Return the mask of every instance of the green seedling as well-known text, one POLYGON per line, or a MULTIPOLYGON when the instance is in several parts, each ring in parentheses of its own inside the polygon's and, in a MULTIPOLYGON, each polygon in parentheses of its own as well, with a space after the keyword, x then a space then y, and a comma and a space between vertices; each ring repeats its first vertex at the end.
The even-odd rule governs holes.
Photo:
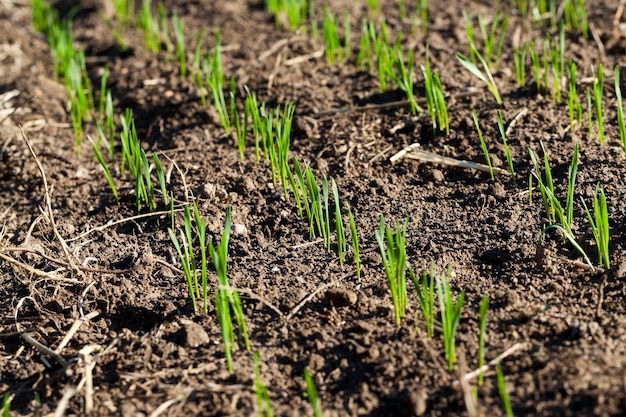
POLYGON ((294 30, 301 26, 306 19, 307 11, 307 0, 265 0, 266 9, 274 15, 275 19, 275 23, 277 27, 281 27, 281 22, 285 17, 286 19, 290 30, 294 30))
MULTIPOLYGON (((417 294, 420 309, 424 318, 427 335, 427 339, 431 340, 434 332, 435 320, 435 293, 434 286, 435 280, 434 265, 431 261, 429 274, 424 269, 421 274, 421 281, 416 275, 412 268, 409 268, 410 276, 417 294)), ((416 321, 416 330, 417 328, 417 319, 416 321)))
POLYGON ((166 183, 165 174, 162 167, 160 160, 156 152, 152 154, 155 168, 155 172, 158 180, 164 204, 169 205, 170 204, 169 199, 169 194, 167 190, 166 183))
POLYGON ((377 16, 380 10, 380 6, 378 2, 378 0, 367 0, 368 12, 369 15, 373 16, 377 16))
POLYGON ((48 41, 53 58, 54 66, 54 76, 55 80, 58 80, 66 75, 68 64, 72 61, 76 54, 73 44, 72 25, 71 21, 67 20, 57 20, 54 20, 49 28, 48 37, 48 41))
MULTIPOLYGON (((387 90, 387 82, 393 79, 394 73, 394 63, 397 59, 398 54, 401 53, 401 33, 399 33, 393 46, 389 44, 386 24, 384 20, 381 23, 381 29, 377 33, 374 23, 370 21, 367 27, 367 37, 370 39, 366 42, 361 41, 362 49, 366 44, 368 48, 373 44, 375 54, 371 55, 371 51, 360 52, 359 56, 368 56, 376 56, 376 69, 378 73, 380 91, 383 92, 387 90)), ((369 61, 370 68, 373 68, 373 62, 369 61)))
POLYGON ((345 235, 345 231, 342 218, 341 211, 338 189, 335 181, 331 178, 331 187, 334 201, 335 209, 335 228, 336 236, 337 252, 339 259, 340 265, 343 265, 344 255, 347 249, 346 239, 345 235))
POLYGON ((159 17, 160 25, 160 31, 165 49, 167 53, 166 58, 166 62, 169 64, 170 57, 173 53, 174 48, 172 44, 169 28, 167 15, 163 4, 160 0, 157 5, 157 9, 159 17))
POLYGON ((2 406, 2 416, 5 417, 10 417, 11 415, 11 402, 12 398, 10 394, 6 393, 3 397, 2 406))
POLYGON ((533 151, 529 149, 529 152, 534 168, 532 175, 536 180, 539 186, 548 224, 540 233, 537 245, 541 245, 545 233, 552 229, 557 229, 562 233, 563 241, 568 240, 572 245, 584 258, 587 263, 591 265, 588 257, 584 251, 576 241, 575 237, 572 230, 573 220, 573 206, 574 192, 578 163, 578 145, 575 145, 571 163, 568 170, 567 194, 564 206, 556 196, 547 153, 542 141, 541 145, 544 156, 544 172, 542 176, 537 157, 533 151))
POLYGON ((515 69, 517 86, 520 87, 524 87, 526 84, 526 57, 528 53, 529 45, 526 41, 521 48, 518 46, 514 46, 514 55, 513 53, 515 69))
POLYGON ((598 263, 600 267, 605 267, 610 270, 609 244, 610 232, 609 226, 608 211, 605 193, 603 188, 597 184, 593 200, 593 209, 594 215, 592 216, 583 198, 581 196, 581 200, 591 226, 598 250, 598 263))
POLYGON ((107 146, 110 157, 113 157, 115 146, 115 128, 113 114, 113 103, 111 93, 110 91, 107 91, 105 102, 105 111, 104 124, 103 128, 104 138, 108 139, 108 146, 107 146))
POLYGON ((616 65, 615 70, 615 87, 617 102, 617 118, 620 135, 620 139, 625 153, 626 153, 626 126, 624 120, 624 113, 623 109, 621 88, 620 81, 620 70, 619 65, 616 65))
POLYGON ((316 387, 312 377, 306 367, 304 371, 304 375, 306 386, 306 395, 313 409, 315 417, 321 417, 322 415, 321 407, 321 403, 319 399, 316 387))
POLYGON ((247 109, 244 108, 244 119, 242 123, 237 107, 235 94, 236 90, 236 85, 235 78, 231 76, 229 94, 230 101, 229 112, 230 126, 232 126, 235 133, 240 159, 242 161, 244 160, 245 142, 248 124, 248 116, 246 112, 247 109))
POLYGON ((211 73, 207 80, 208 88, 212 94, 215 108, 218 114, 221 123, 227 136, 231 134, 232 128, 230 118, 230 113, 225 100, 222 81, 220 79, 219 75, 215 73, 211 73))
MULTIPOLYGON (((427 111, 431 118, 433 125, 433 129, 438 129, 441 131, 445 131, 446 135, 449 134, 449 121, 445 97, 438 74, 434 73, 431 68, 428 50, 428 46, 427 46, 425 66, 421 66, 425 81, 424 82, 427 107, 427 111)), ((416 101, 414 99, 412 105, 416 101)))
POLYGON ((463 10, 463 17, 466 24, 466 37, 468 41, 469 45, 470 53, 470 59, 472 63, 476 64, 476 54, 477 50, 476 45, 474 38, 474 29, 471 18, 467 12, 463 10))
POLYGON ((135 20, 135 13, 134 0, 112 0, 113 5, 116 18, 121 22, 126 25, 130 24, 131 22, 135 20))
MULTIPOLYGON (((179 231, 180 241, 172 228, 168 228, 168 233, 178 255, 188 287, 194 313, 197 313, 197 298, 201 298, 197 274, 195 253, 194 248, 194 240, 192 234, 192 217, 188 206, 184 207, 184 230, 179 231)), ((200 233, 204 225, 196 225, 196 233, 200 233)), ((172 224, 175 222, 172 218, 172 224)))
POLYGON ((410 105, 413 116, 422 111, 417 102, 414 96, 413 87, 414 71, 413 52, 411 49, 408 53, 408 57, 406 65, 405 64, 402 52, 400 49, 396 49, 393 61, 393 68, 390 74, 390 78, 394 80, 400 89, 400 90, 404 92, 410 105))
MULTIPOLYGON (((545 92, 548 86, 543 84, 542 74, 547 74, 546 69, 542 70, 539 54, 535 49, 532 41, 529 45, 529 52, 531 60, 533 70, 533 74, 535 81, 535 87, 537 92, 540 93, 545 92)), ((543 63, 546 63, 545 59, 543 63)))
MULTIPOLYGON (((168 232, 178 254, 188 286, 188 288, 193 307, 194 313, 198 313, 197 299, 202 301, 202 313, 208 314, 208 303, 209 299, 208 288, 207 253, 207 242, 206 235, 207 221, 200 216, 199 210, 196 202, 194 200, 193 205, 193 213, 187 204, 184 208, 183 218, 184 230, 179 231, 180 241, 176 235, 173 228, 169 228, 168 232), (196 253, 195 241, 201 254, 199 260, 196 253), (198 262, 200 265, 200 282, 198 279, 198 262)), ((171 203, 171 211, 173 217, 173 203, 171 203)), ((172 227, 174 224, 174 220, 172 216, 172 227)))
POLYGON ((550 66, 552 70, 553 81, 552 94, 553 101, 557 103, 561 103, 561 91, 560 87, 561 83, 561 78, 564 72, 563 55, 563 48, 559 47, 563 44, 564 48, 564 35, 563 26, 561 25, 558 45, 553 48, 549 48, 550 62, 550 66))
POLYGON ((499 109, 497 112, 497 118, 498 116, 497 122, 499 130, 501 136, 503 141, 503 145, 505 152, 505 154, 514 185, 516 185, 516 177, 512 158, 511 154, 510 149, 507 142, 505 129, 501 111, 499 109))
POLYGON ((392 60, 391 57, 385 20, 381 21, 381 27, 380 34, 377 34, 374 24, 370 21, 369 26, 369 36, 374 46, 374 50, 376 59, 380 91, 383 92, 387 90, 387 74, 391 74, 394 72, 390 69, 392 60))
POLYGON ((428 0, 417 0, 418 7, 416 9, 416 14, 419 13, 421 22, 422 33, 425 34, 427 33, 428 23, 428 5, 427 7, 428 0))
POLYGON ((146 50, 153 53, 159 53, 161 50, 161 36, 158 18, 152 13, 152 0, 142 0, 139 19, 138 26, 143 29, 145 42, 146 50))
POLYGON ((492 70, 496 69, 500 58, 505 36, 508 19, 506 16, 502 17, 502 12, 499 11, 494 18, 489 31, 484 22, 482 15, 479 14, 477 18, 480 32, 482 36, 484 46, 482 56, 478 49, 474 35, 474 29, 472 20, 466 12, 463 12, 463 16, 466 23, 466 36, 468 40, 470 51, 470 61, 475 64, 479 55, 483 57, 487 65, 485 68, 492 70))
POLYGON ((503 102, 497 88, 497 86, 489 69, 486 63, 481 55, 477 53, 477 58, 478 58, 482 66, 485 71, 485 74, 473 63, 460 53, 457 53, 456 56, 459 61, 467 70, 486 84, 489 90, 494 97, 498 105, 501 106, 503 102))
POLYGON ((319 33, 318 22, 316 19, 312 19, 310 24, 311 26, 310 32, 311 36, 311 37, 314 41, 318 41, 319 39, 319 33))
POLYGON ((529 6, 530 0, 511 0, 510 3, 513 8, 514 6, 514 10, 520 14, 522 16, 526 16, 529 12, 529 6))
POLYGON ((58 15, 53 7, 44 0, 31 0, 32 20, 33 28, 37 31, 45 34, 49 32, 50 28, 59 20, 58 15))
POLYGON ((129 51, 129 47, 127 43, 124 39, 120 31, 116 25, 109 19, 103 17, 104 22, 111 32, 118 44, 122 50, 122 51, 127 52, 129 51))
POLYGON ((398 8, 400 19, 404 20, 405 19, 407 18, 407 13, 405 4, 403 0, 399 0, 398 4, 398 8))
POLYGON ((564 0, 561 7, 563 8, 563 18, 568 29, 573 29, 575 30, 580 29, 584 37, 588 39, 588 31, 589 27, 587 15, 585 8, 584 0, 564 0))
POLYGON ((542 176, 538 161, 534 152, 529 149, 529 154, 534 167, 533 175, 539 184, 547 219, 549 224, 553 224, 558 223, 570 233, 572 233, 573 211, 573 202, 574 192, 578 163, 578 144, 575 145, 571 163, 568 172, 568 184, 566 201, 564 207, 555 196, 555 191, 547 152, 542 141, 541 143, 542 151, 544 155, 544 174, 542 176))
POLYGON ((325 229, 326 229, 324 234, 326 237, 325 241, 327 249, 330 253, 331 245, 331 235, 330 220, 329 197, 329 193, 328 180, 324 174, 322 177, 322 191, 323 213, 324 218, 323 223, 325 229))
POLYGON ((98 111, 97 126, 103 127, 105 115, 106 107, 107 96, 111 94, 109 89, 108 91, 107 84, 108 75, 109 73, 107 64, 103 69, 100 85, 100 91, 98 103, 98 111))
POLYGON ((181 77, 186 77, 187 73, 186 55, 185 46, 184 27, 184 23, 178 17, 175 12, 172 16, 172 22, 176 43, 175 49, 176 53, 176 59, 179 65, 179 70, 181 77))
POLYGON ((449 266, 446 274, 437 279, 436 285, 441 317, 442 328, 445 350, 445 356, 448 363, 448 368, 450 372, 454 369, 454 365, 456 361, 455 344, 456 331, 461 317, 461 312, 464 302, 465 293, 463 292, 458 296, 456 301, 452 300, 451 289, 449 283, 449 279, 451 272, 451 266, 449 266))
MULTIPOLYGON (((311 169, 308 165, 303 170, 297 160, 293 158, 293 173, 289 172, 289 182, 293 191, 300 216, 301 218, 306 213, 311 238, 321 237, 327 250, 331 251, 331 221, 328 179, 323 175, 320 187, 315 179, 311 169)), ((333 196, 334 207, 335 232, 337 247, 337 253, 342 266, 347 246, 338 191, 335 181, 331 178, 330 190, 333 196)), ((357 278, 360 279, 360 265, 358 239, 352 212, 348 209, 353 246, 357 268, 357 278)))
POLYGON ((370 73, 374 73, 373 59, 372 48, 369 33, 369 26, 366 20, 363 18, 361 29, 361 33, 359 53, 358 53, 355 64, 357 68, 364 69, 366 62, 368 65, 368 69, 370 73))
POLYGON ((587 116, 588 138, 591 139, 593 132, 593 119, 592 100, 591 93, 588 88, 587 90, 586 88, 587 108, 587 116))
POLYGON ((348 210, 349 222, 351 234, 352 244, 355 260, 356 272, 357 280, 360 284, 361 280, 361 267, 360 262, 359 243, 356 226, 352 211, 349 207, 348 210))
POLYGON ((394 312, 395 322, 397 326, 404 320, 407 301, 406 278, 406 247, 405 240, 406 230, 409 220, 408 216, 405 220, 402 227, 397 223, 395 229, 395 236, 390 227, 386 226, 384 216, 381 216, 379 229, 375 234, 380 251, 392 299, 394 312))
POLYGON ((323 12, 324 16, 322 22, 322 30, 325 48, 325 54, 327 65, 334 65, 339 62, 340 63, 344 61, 344 51, 341 45, 341 41, 338 33, 336 21, 334 16, 328 9, 327 5, 324 5, 323 12))
MULTIPOLYGON (((116 187, 109 169, 107 164, 105 160, 100 151, 98 144, 93 141, 89 135, 88 138, 91 143, 96 159, 99 163, 104 173, 115 200, 118 205, 120 204, 119 197, 116 187)), ((97 130, 102 140, 104 135, 101 130, 97 130)))
MULTIPOLYGON (((200 251, 200 285, 198 285, 197 276, 197 269, 193 270, 194 276, 196 297, 200 297, 203 303, 202 310, 204 314, 208 314, 208 281, 207 266, 206 235, 207 221, 200 216, 199 210, 196 201, 193 202, 193 217, 195 224, 195 235, 196 235, 200 251)), ((185 205, 185 228, 187 236, 191 237, 190 218, 189 207, 185 205)), ((190 240, 190 248, 191 246, 191 238, 190 240)))
POLYGON ((557 103, 561 103, 561 82, 565 73, 565 60, 564 56, 565 46, 565 38, 563 26, 561 24, 557 41, 553 43, 548 35, 542 43, 542 47, 541 51, 535 50, 534 46, 530 42, 529 49, 537 93, 546 95, 550 92, 553 100, 557 103), (552 74, 552 86, 549 85, 549 75, 552 74))
MULTIPOLYGON (((122 122, 122 131, 120 137, 122 148, 122 158, 120 171, 124 176, 125 168, 128 167, 129 171, 135 182, 135 187, 137 210, 141 210, 142 205, 146 204, 151 212, 156 209, 156 201, 153 183, 151 179, 151 171, 150 164, 138 138, 131 110, 127 109, 125 115, 121 116, 122 122)), ((164 175, 160 164, 156 164, 157 177, 160 178, 164 175)), ((163 192, 163 200, 167 201, 167 193, 163 192)))
POLYGON ((513 417, 513 413, 510 401, 508 392, 506 388, 504 376, 501 367, 501 363, 497 362, 495 366, 496 370, 498 389, 505 411, 507 417, 513 417))
POLYGON ((505 37, 508 20, 508 16, 503 16, 503 12, 499 11, 493 18, 489 33, 481 15, 478 15, 478 23, 481 34, 483 38, 484 46, 484 54, 483 54, 489 70, 493 70, 497 68, 500 58, 505 37))
POLYGON ((262 383, 260 375, 259 364, 259 353, 258 351, 254 353, 253 360, 254 380, 255 390, 257 402, 257 412, 259 417, 273 417, 273 413, 271 404, 271 400, 266 386, 262 383))
POLYGON ((73 124, 77 153, 80 153, 80 146, 82 142, 83 125, 91 119, 91 113, 94 109, 94 101, 90 81, 87 74, 85 60, 83 51, 81 50, 74 56, 70 60, 67 64, 65 75, 65 84, 70 104, 70 111, 73 124))
POLYGON ((325 246, 330 238, 326 232, 327 228, 324 221, 325 219, 322 201, 322 196, 319 190, 317 183, 309 166, 307 166, 303 173, 305 176, 306 185, 310 201, 310 205, 311 215, 309 220, 310 234, 311 237, 319 236, 324 240, 325 246))
POLYGON ((482 151, 485 156, 486 161, 489 168, 490 175, 492 180, 495 180, 493 169, 487 146, 482 134, 482 132, 480 128, 477 114, 475 110, 472 111, 472 116, 476 127, 480 142, 482 151))
POLYGON ((215 306, 221 329, 228 369, 231 374, 233 372, 232 361, 232 352, 235 344, 234 333, 232 328, 231 311, 235 318, 240 335, 244 340, 246 350, 250 350, 249 340, 243 310, 238 292, 230 287, 227 275, 227 267, 228 245, 230 236, 231 222, 231 209, 230 206, 226 208, 224 231, 220 243, 215 247, 212 241, 209 241, 209 253, 217 274, 219 282, 219 287, 216 291, 215 298, 215 306))
POLYGON ((265 102, 260 107, 255 93, 251 93, 247 86, 244 87, 246 94, 244 109, 246 120, 250 120, 252 126, 252 130, 255 146, 255 153, 257 162, 260 162, 260 145, 262 137, 261 134, 261 114, 265 114, 265 102))
POLYGON ((303 218, 305 212, 306 214, 310 232, 310 237, 314 237, 315 233, 312 205, 309 202, 307 176, 307 171, 310 171, 308 164, 303 172, 297 159, 293 158, 292 161, 294 176, 293 174, 294 182, 294 196, 295 194, 300 217, 303 218), (302 207, 303 206, 305 211, 303 214, 302 207), (302 200, 302 204, 300 204, 300 200, 302 200))
POLYGON ((202 44, 202 41, 204 33, 204 28, 201 28, 196 38, 192 63, 193 74, 195 75, 198 85, 200 86, 202 85, 201 78, 202 73, 201 68, 202 44))
POLYGON ((261 124, 260 128, 263 145, 264 153, 270 162, 272 174, 272 179, 274 183, 279 182, 282 184, 285 198, 288 198, 287 188, 289 184, 289 178, 291 174, 288 162, 291 136, 291 129, 295 112, 295 104, 289 103, 282 111, 279 105, 274 111, 270 110, 266 117, 261 117, 261 124))
POLYGON ((603 113, 602 107, 603 93, 603 68, 602 64, 599 64, 597 77, 594 78, 593 87, 593 95, 594 99, 596 120, 599 140, 599 144, 602 145, 604 141, 604 136, 603 113))
POLYGON ((478 385, 482 387, 484 380, 484 374, 482 370, 484 365, 485 357, 484 346, 485 348, 485 340, 487 320, 487 316, 489 305, 488 297, 484 295, 481 301, 479 313, 479 335, 478 362, 478 368, 481 369, 478 378, 478 385))
MULTIPOLYGON (((221 37, 218 29, 215 34, 215 42, 213 52, 210 59, 205 56, 203 60, 203 76, 206 81, 207 88, 212 94, 215 109, 218 113, 221 122, 228 136, 231 131, 231 122, 229 113, 227 109, 223 91, 223 86, 225 82, 221 54, 221 37)), ((197 76, 197 81, 201 94, 201 102, 204 98, 204 89, 200 87, 202 77, 197 76)), ((202 105, 206 105, 205 99, 202 105)))
POLYGON ((577 69, 576 65, 573 60, 570 59, 568 62, 568 83, 569 87, 568 92, 568 108, 570 120, 570 127, 574 127, 575 122, 579 126, 581 125, 582 117, 582 106, 578 97, 577 92, 577 69))

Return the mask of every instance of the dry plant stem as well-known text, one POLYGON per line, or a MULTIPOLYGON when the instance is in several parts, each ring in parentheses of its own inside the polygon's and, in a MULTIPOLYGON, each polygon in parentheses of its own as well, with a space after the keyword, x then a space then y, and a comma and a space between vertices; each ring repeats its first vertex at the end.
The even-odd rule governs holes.
POLYGON ((310 242, 307 242, 300 244, 292 246, 292 249, 299 249, 311 246, 314 246, 324 241, 321 238, 310 242))
POLYGON ((467 362, 464 351, 460 351, 458 357, 458 368, 456 372, 457 376, 457 380, 460 385, 466 409, 469 417, 477 417, 479 414, 477 408, 477 401, 473 398, 472 388, 468 380, 462 377, 467 370, 467 362))
POLYGON ((382 151, 377 154, 368 161, 368 165, 371 165, 373 162, 382 157, 390 150, 393 148, 393 145, 390 145, 382 151))
POLYGON ((523 108, 523 109, 519 111, 517 115, 510 121, 506 129, 505 134, 507 138, 511 136, 510 135, 514 127, 521 118, 525 116, 528 112, 528 108, 523 108))
POLYGON ((304 41, 308 40, 308 37, 300 35, 296 36, 295 35, 290 37, 282 39, 278 41, 271 47, 260 55, 257 59, 257 61, 262 61, 277 52, 281 49, 287 46, 290 42, 299 41, 304 41))
POLYGON ((623 12, 626 5, 626 0, 620 0, 619 6, 618 6, 614 17, 613 24, 614 28, 618 28, 620 23, 623 12))
POLYGON ((39 342, 35 340, 29 335, 24 331, 22 330, 18 320, 19 309, 20 309, 25 300, 29 299, 35 303, 35 300, 30 297, 23 297, 18 303, 15 309, 14 318, 16 329, 19 333, 20 337, 26 342, 38 350, 42 353, 49 356, 56 360, 58 364, 62 366, 63 368, 67 368, 69 364, 61 355, 39 342))
MULTIPOLYGON (((114 226, 128 222, 133 221, 140 219, 152 217, 163 215, 170 215, 171 212, 169 211, 164 211, 148 213, 129 217, 125 218, 90 229, 75 237, 67 240, 69 242, 75 241, 80 239, 96 231, 102 231, 110 227, 114 226)), ((183 211, 183 208, 174 209, 174 212, 179 212, 183 211)))
MULTIPOLYGON (((417 143, 405 148, 391 158, 391 162, 395 162, 402 157, 449 166, 468 168, 489 173, 490 171, 489 167, 485 165, 469 161, 459 160, 434 153, 418 149, 419 145, 417 143)), ((491 167, 495 174, 511 174, 506 170, 495 167, 491 167)))
POLYGON ((32 147, 21 126, 19 126, 21 134, 26 143, 29 150, 34 159, 41 174, 45 194, 46 208, 48 221, 52 229, 55 236, 60 243, 63 251, 67 257, 70 268, 75 271, 78 271, 73 258, 65 241, 60 235, 56 226, 52 209, 51 204, 49 189, 45 172, 42 165, 32 147))
POLYGON ((467 381, 477 377, 481 372, 485 373, 490 367, 494 366, 499 363, 504 359, 519 350, 527 349, 531 345, 528 343, 516 343, 504 352, 498 356, 482 367, 475 370, 464 375, 462 378, 467 381))
POLYGON ((67 345, 74 335, 78 330, 82 324, 93 319, 101 313, 98 311, 94 311, 86 315, 77 319, 73 324, 68 332, 63 339, 59 345, 55 350, 55 353, 59 354, 67 345))
MULTIPOLYGON (((171 399, 166 401, 157 407, 148 417, 158 417, 165 413, 170 407, 177 403, 185 403, 188 398, 193 392, 194 390, 190 388, 186 388, 183 393, 171 399)), ((175 415, 180 413, 174 413, 175 415)))
POLYGON ((287 60, 284 64, 286 66, 294 66, 310 60, 320 58, 324 56, 325 50, 326 49, 321 49, 319 50, 308 54, 295 57, 287 60))
MULTIPOLYGON (((52 274, 32 267, 24 263, 18 261, 12 257, 0 252, 0 259, 1 259, 9 263, 17 266, 25 270, 34 275, 45 278, 54 279, 59 279, 56 277, 52 276, 52 274)), ((78 283, 78 280, 71 279, 67 279, 68 282, 74 283, 78 283)))
POLYGON ((93 369, 95 368, 96 362, 94 359, 108 352, 113 347, 117 340, 114 340, 104 351, 99 354, 94 355, 93 352, 101 350, 101 346, 93 344, 80 349, 79 354, 82 359, 83 365, 83 376, 76 386, 68 389, 64 394, 55 411, 54 416, 64 416, 70 399, 73 397, 85 387, 85 412, 88 416, 92 410, 93 412, 93 369))
MULTIPOLYGON (((35 249, 26 247, 8 247, 3 250, 9 252, 25 252, 35 254, 45 259, 54 264, 65 267, 69 267, 68 263, 60 260, 55 259, 47 255, 42 253, 35 249)), ((120 270, 110 270, 98 268, 91 268, 80 265, 75 265, 76 268, 82 271, 87 272, 97 273, 114 274, 125 274, 133 271, 132 269, 120 270)), ((4 253, 0 252, 0 258, 3 258, 3 254, 4 253)), ((50 274, 44 273, 47 277, 50 274)))
POLYGON ((390 162, 393 163, 397 162, 400 159, 404 157, 415 149, 421 146, 419 143, 414 143, 404 148, 400 151, 398 152, 390 158, 390 162))

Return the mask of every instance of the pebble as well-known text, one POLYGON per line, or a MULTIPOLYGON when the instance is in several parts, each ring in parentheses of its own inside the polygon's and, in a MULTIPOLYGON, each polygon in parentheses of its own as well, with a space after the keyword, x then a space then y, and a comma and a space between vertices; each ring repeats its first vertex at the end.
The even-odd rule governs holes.
POLYGON ((180 323, 182 327, 182 331, 184 336, 184 342, 186 346, 191 347, 196 347, 207 344, 210 342, 209 336, 202 326, 199 324, 187 319, 181 319, 180 323))
POLYGON ((247 227, 243 224, 232 224, 231 229, 233 235, 247 236, 248 232, 247 227))

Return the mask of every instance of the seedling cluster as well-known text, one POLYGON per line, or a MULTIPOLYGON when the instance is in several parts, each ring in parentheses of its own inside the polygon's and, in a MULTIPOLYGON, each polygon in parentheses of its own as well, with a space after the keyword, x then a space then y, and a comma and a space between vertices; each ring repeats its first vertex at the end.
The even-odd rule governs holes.
MULTIPOLYGON (((178 231, 174 219, 174 195, 169 190, 158 152, 147 155, 136 129, 131 108, 119 115, 121 130, 116 132, 113 94, 107 89, 108 68, 103 71, 96 104, 83 51, 74 47, 71 19, 60 19, 44 1, 33 0, 33 27, 47 35, 53 58, 55 78, 65 83, 77 151, 85 133, 96 133, 91 145, 116 202, 124 201, 116 184, 128 177, 133 181, 136 210, 155 211, 160 204, 171 209, 172 225, 168 232, 182 269, 194 313, 208 314, 211 300, 219 322, 228 370, 233 373, 233 352, 236 347, 235 325, 247 351, 251 348, 239 293, 229 285, 227 264, 231 222, 231 207, 226 209, 223 235, 216 245, 207 235, 207 222, 195 201, 183 206, 183 227, 178 231), (218 279, 211 292, 209 259, 218 279)), ((342 268, 351 245, 358 282, 361 278, 359 238, 354 213, 341 198, 335 178, 316 177, 310 165, 292 157, 290 147, 296 107, 292 102, 271 108, 246 86, 241 90, 232 76, 227 84, 223 66, 220 31, 216 32, 212 50, 203 49, 204 30, 197 34, 191 62, 185 48, 190 38, 181 19, 174 13, 169 18, 160 2, 155 14, 150 0, 142 0, 138 18, 132 1, 117 0, 114 4, 118 22, 143 30, 146 50, 172 60, 180 77, 195 83, 203 107, 212 100, 225 136, 234 138, 242 164, 251 138, 257 163, 266 163, 272 183, 281 185, 285 201, 293 201, 299 216, 307 221, 310 239, 320 238, 329 253, 335 247, 339 264, 342 268), (245 98, 237 95, 245 90, 245 98)), ((558 106, 566 93, 570 128, 581 127, 583 111, 578 93, 580 72, 573 57, 566 60, 566 30, 579 30, 588 37, 587 14, 582 0, 563 1, 559 15, 553 0, 513 2, 520 13, 559 32, 554 36, 512 47, 517 88, 527 88, 527 73, 532 72, 534 93, 549 95, 558 106)), ((411 268, 406 254, 408 218, 391 229, 382 217, 375 235, 392 300, 395 325, 404 323, 409 300, 406 282, 407 271, 415 289, 428 340, 434 339, 436 326, 440 325, 448 368, 452 373, 456 360, 456 335, 466 297, 463 291, 454 299, 450 282, 452 268, 437 277, 432 263, 429 271, 418 274, 411 268), (441 323, 437 323, 435 309, 439 309, 441 323)), ((375 73, 381 93, 387 91, 393 83, 405 95, 413 116, 427 112, 435 132, 449 134, 451 126, 444 85, 432 66, 428 47, 420 67, 423 77, 425 110, 415 92, 416 52, 406 47, 401 31, 391 38, 385 19, 377 18, 381 8, 376 1, 367 1, 370 20, 363 19, 354 66, 375 73)), ((517 185, 513 156, 510 149, 501 109, 505 104, 495 79, 506 46, 508 17, 499 11, 487 25, 482 15, 475 16, 482 42, 475 41, 474 17, 464 14, 469 57, 456 53, 457 62, 485 85, 498 106, 496 120, 513 185, 517 185)), ((575 235, 575 191, 580 149, 576 143, 568 171, 565 201, 557 196, 547 151, 542 141, 543 162, 528 148, 533 169, 528 179, 530 204, 537 184, 547 219, 539 234, 539 246, 549 230, 558 229, 564 242, 569 242, 593 269, 592 262, 575 235)), ((326 65, 344 64, 352 59, 350 16, 346 12, 341 29, 336 16, 324 5, 321 25, 326 65)), ((606 190, 597 184, 591 208, 580 198, 597 247, 599 268, 610 268, 610 224, 606 190)), ((600 147, 605 143, 604 70, 602 63, 592 70, 592 88, 586 90, 588 135, 595 138, 593 118, 600 147)), ((276 25, 295 30, 314 17, 314 4, 305 0, 267 0, 264 5, 275 17, 276 25)), ((273 415, 267 388, 261 383, 257 353, 254 357, 254 373, 259 415, 273 415)), ((624 121, 619 67, 615 67, 616 118, 622 145, 626 154, 626 129, 624 121)), ((484 365, 488 301, 485 296, 480 304, 478 366, 484 365)), ((492 181, 496 181, 489 151, 476 110, 472 110, 472 117, 492 181)), ((316 416, 322 414, 318 396, 310 371, 304 370, 307 395, 316 416)), ((507 415, 513 415, 499 362, 496 367, 498 386, 507 415)), ((415 9, 415 20, 418 15, 424 32, 428 21, 427 1, 420 0, 415 9)), ((121 45, 125 43, 114 26, 109 23, 121 45)), ((406 16, 405 4, 400 1, 400 14, 406 16)))

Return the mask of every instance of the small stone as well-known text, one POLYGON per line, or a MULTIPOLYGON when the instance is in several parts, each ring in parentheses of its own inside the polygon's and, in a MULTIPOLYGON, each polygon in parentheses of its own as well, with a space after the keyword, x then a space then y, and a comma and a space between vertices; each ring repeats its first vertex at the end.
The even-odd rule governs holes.
POLYGON ((247 227, 243 224, 232 224, 231 229, 233 235, 237 235, 246 236, 248 233, 247 227))
POLYGON ((184 342, 186 346, 191 347, 196 347, 207 344, 211 341, 207 333, 201 325, 187 319, 181 319, 180 323, 182 327, 182 331, 184 338, 184 342))
POLYGON ((431 169, 427 174, 427 178, 428 180, 436 183, 445 181, 445 177, 442 171, 438 169, 431 169))

